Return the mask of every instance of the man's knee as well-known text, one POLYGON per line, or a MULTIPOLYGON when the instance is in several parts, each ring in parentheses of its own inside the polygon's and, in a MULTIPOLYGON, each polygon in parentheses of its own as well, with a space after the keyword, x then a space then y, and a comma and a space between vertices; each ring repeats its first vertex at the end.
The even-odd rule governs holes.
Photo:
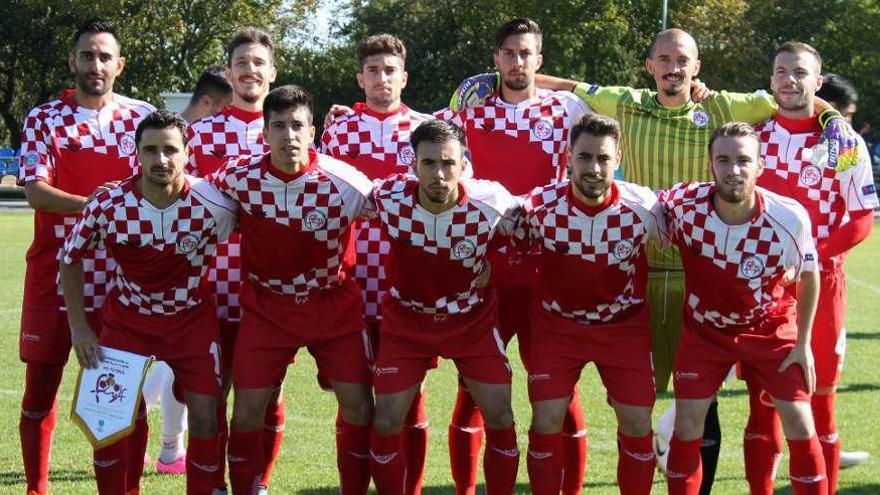
POLYGON ((271 391, 267 389, 264 394, 256 394, 250 391, 247 393, 236 393, 233 406, 233 413, 232 424, 235 429, 242 431, 251 431, 259 429, 262 427, 264 420, 267 403, 271 391))
POLYGON ((629 437, 640 438, 646 436, 651 433, 652 429, 650 408, 639 408, 636 410, 632 410, 618 415, 619 427, 620 432, 629 437))
POLYGON ((373 424, 376 431, 381 435, 386 436, 399 434, 403 428, 404 418, 395 416, 377 409, 373 424))
POLYGON ((484 410, 483 413, 485 423, 488 428, 493 429, 506 429, 512 427, 514 423, 514 415, 509 403, 499 406, 488 411, 484 410))

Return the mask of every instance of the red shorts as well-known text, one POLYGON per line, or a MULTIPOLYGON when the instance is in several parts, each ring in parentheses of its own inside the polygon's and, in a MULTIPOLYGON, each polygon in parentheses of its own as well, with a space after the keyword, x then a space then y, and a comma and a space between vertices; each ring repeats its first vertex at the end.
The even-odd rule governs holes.
MULTIPOLYGON (((66 311, 47 309, 43 310, 24 307, 21 318, 19 354, 21 361, 26 362, 30 361, 49 364, 65 365, 69 357, 71 348, 71 340, 66 311)), ((101 320, 100 315, 98 311, 86 313, 89 325, 99 336, 101 331, 101 320)))
POLYGON ((498 324, 499 332, 505 344, 509 343, 514 335, 518 335, 519 352, 522 362, 527 365, 529 353, 529 333, 531 328, 530 309, 532 303, 534 288, 538 277, 537 273, 538 261, 538 256, 524 256, 516 258, 516 265, 509 262, 508 254, 493 251, 488 254, 492 272, 492 285, 496 291, 498 303, 498 324))
POLYGON ((817 387, 830 387, 838 384, 845 351, 845 332, 843 331, 846 308, 845 304, 846 288, 845 273, 841 270, 820 272, 820 291, 812 335, 812 349, 815 360, 817 387))
POLYGON ((621 404, 650 407, 654 405, 655 395, 654 378, 651 357, 651 337, 649 311, 647 305, 625 320, 617 323, 601 325, 584 325, 549 312, 535 304, 532 311, 532 328, 531 359, 528 380, 529 399, 533 402, 570 397, 584 366, 590 362, 594 362, 607 391, 608 397, 621 404))
POLYGON ((193 308, 171 315, 145 316, 124 306, 115 299, 107 298, 101 315, 103 328, 99 340, 101 345, 147 356, 153 356, 167 363, 174 373, 175 381, 184 391, 200 395, 218 396, 220 391, 221 367, 221 354, 218 325, 215 308, 209 297, 203 303, 193 308))
POLYGON ((304 298, 280 295, 247 281, 242 286, 241 300, 243 315, 234 352, 232 376, 235 388, 254 389, 275 387, 284 377, 287 368, 301 347, 306 347, 317 362, 319 376, 331 381, 354 383, 369 383, 371 376, 372 350, 362 317, 360 288, 349 278, 339 288, 316 291, 304 298))
POLYGON ((416 312, 400 305, 389 296, 384 297, 382 308, 383 317, 380 333, 381 344, 376 364, 373 382, 377 394, 389 394, 403 391, 423 381, 428 369, 436 366, 436 358, 441 357, 454 360, 460 374, 478 382, 496 384, 511 384, 511 371, 497 327, 497 304, 495 296, 490 289, 483 304, 465 314, 451 315, 435 315, 416 312))
POLYGON ((673 375, 675 397, 679 399, 704 399, 714 396, 735 363, 740 362, 743 379, 759 388, 764 389, 775 398, 786 401, 808 401, 809 397, 802 369, 796 365, 789 366, 782 374, 777 369, 795 345, 794 339, 782 338, 772 332, 726 331, 691 327, 692 323, 685 318, 677 352, 673 375))

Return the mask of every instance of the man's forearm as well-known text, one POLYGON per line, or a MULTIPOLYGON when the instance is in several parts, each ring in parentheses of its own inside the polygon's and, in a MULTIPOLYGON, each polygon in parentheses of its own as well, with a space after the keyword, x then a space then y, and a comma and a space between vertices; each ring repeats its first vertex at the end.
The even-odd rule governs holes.
POLYGON ((86 204, 88 198, 79 195, 71 194, 56 188, 40 180, 28 182, 25 186, 25 192, 26 198, 30 206, 34 209, 50 213, 67 214, 73 214, 81 212, 86 204))
POLYGON ((818 300, 819 292, 819 275, 817 271, 811 271, 802 273, 797 289, 797 320, 798 332, 797 343, 800 345, 809 345, 811 337, 814 318, 818 300))
POLYGON ((63 296, 67 310, 68 322, 71 328, 80 328, 83 326, 88 325, 84 308, 84 278, 82 264, 78 263, 71 265, 66 264, 62 259, 59 265, 60 282, 63 296))
POLYGON ((851 220, 836 231, 828 238, 819 243, 817 248, 820 260, 825 260, 849 251, 868 237, 873 227, 873 211, 869 209, 850 213, 851 220))
POLYGON ((535 83, 537 87, 557 91, 573 91, 575 87, 580 82, 576 81, 543 74, 536 74, 535 79, 535 83))

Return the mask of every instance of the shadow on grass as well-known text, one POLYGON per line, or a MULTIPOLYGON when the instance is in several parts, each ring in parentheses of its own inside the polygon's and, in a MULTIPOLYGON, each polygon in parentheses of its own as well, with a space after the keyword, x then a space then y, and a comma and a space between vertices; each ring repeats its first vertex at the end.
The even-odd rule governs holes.
MULTIPOLYGON (((77 481, 90 480, 94 479, 94 473, 90 470, 75 469, 73 470, 52 470, 50 473, 50 482, 77 481)), ((26 485, 26 481, 23 471, 2 471, 0 474, 0 486, 26 485)))
POLYGON ((880 332, 853 332, 847 331, 846 336, 847 339, 860 340, 875 340, 880 339, 880 332))

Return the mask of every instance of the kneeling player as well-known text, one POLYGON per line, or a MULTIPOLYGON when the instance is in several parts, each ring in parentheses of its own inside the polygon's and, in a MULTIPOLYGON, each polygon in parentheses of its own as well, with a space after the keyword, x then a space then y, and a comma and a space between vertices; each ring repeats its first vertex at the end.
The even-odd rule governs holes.
POLYGON ((373 197, 376 211, 390 242, 389 265, 390 288, 383 301, 379 353, 375 369, 376 415, 370 450, 371 468, 380 495, 402 495, 407 468, 401 454, 403 422, 428 368, 438 356, 454 360, 461 376, 485 416, 488 441, 483 465, 489 495, 513 493, 519 459, 511 405, 511 373, 497 329, 497 304, 493 289, 481 285, 488 250, 504 235, 510 235, 520 208, 517 200, 496 182, 462 179, 464 136, 460 127, 436 119, 422 124, 410 135, 416 156, 415 177, 400 175, 377 184, 373 197))
MULTIPOLYGON (((207 182, 182 174, 187 155, 185 144, 185 122, 175 114, 161 109, 149 115, 138 125, 135 138, 142 173, 124 181, 116 188, 100 193, 91 201, 67 240, 60 272, 73 343, 78 361, 84 367, 93 368, 102 357, 99 345, 123 350, 165 361, 182 384, 189 413, 189 441, 186 454, 187 494, 210 494, 216 483, 217 463, 217 400, 220 376, 219 331, 211 296, 203 283, 209 260, 219 242, 229 235, 235 223, 234 204, 207 182), (102 242, 117 262, 115 286, 107 298, 102 311, 102 332, 99 340, 88 324, 83 309, 83 256, 102 242)), ((94 462, 98 491, 102 494, 126 494, 126 478, 140 477, 146 444, 125 439, 95 451, 94 462)), ((139 421, 146 422, 142 401, 139 421)))
POLYGON ((618 418, 618 483, 622 494, 649 494, 656 462, 652 448, 651 411, 655 398, 651 354, 650 318, 645 299, 647 268, 644 244, 649 240, 663 240, 664 219, 656 195, 645 187, 614 180, 614 172, 618 168, 620 125, 612 118, 589 114, 571 129, 569 150, 572 179, 534 190, 525 201, 523 228, 516 231, 521 252, 539 251, 539 280, 532 310, 531 359, 529 374, 529 392, 533 413, 527 462, 533 495, 559 494, 562 487, 563 466, 561 453, 563 421, 571 395, 585 364, 595 362, 618 418))
POLYGON ((715 183, 678 184, 668 191, 663 200, 670 238, 679 246, 685 268, 686 298, 683 329, 673 375, 677 409, 667 468, 669 494, 698 494, 701 478, 700 448, 703 422, 707 410, 731 365, 739 361, 750 388, 757 386, 769 392, 781 417, 791 454, 790 475, 795 494, 821 494, 827 491, 825 467, 810 408, 810 396, 815 386, 815 368, 810 346, 811 329, 818 295, 816 254, 808 214, 797 202, 754 185, 763 168, 758 134, 746 123, 730 123, 717 128, 709 142, 710 169, 715 183), (797 285, 786 287, 787 283, 798 280, 797 285))

